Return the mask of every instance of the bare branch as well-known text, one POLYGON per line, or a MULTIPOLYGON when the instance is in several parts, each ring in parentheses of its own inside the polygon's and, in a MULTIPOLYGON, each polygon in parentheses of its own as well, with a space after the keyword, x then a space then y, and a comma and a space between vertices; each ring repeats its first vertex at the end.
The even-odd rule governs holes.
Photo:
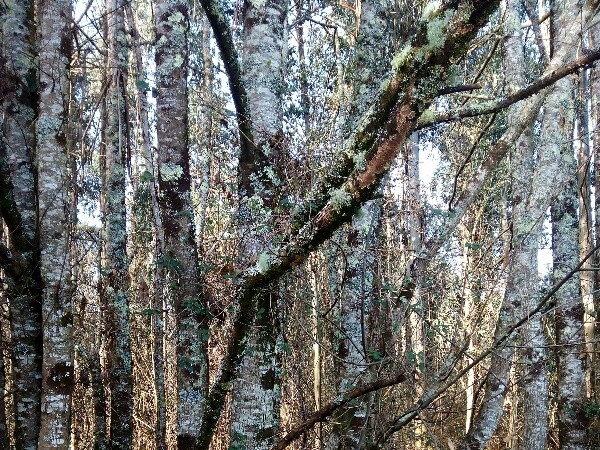
POLYGON ((271 450, 283 450, 293 442, 307 432, 317 423, 326 421, 336 410, 353 400, 367 394, 384 388, 396 385, 405 381, 407 376, 403 373, 399 373, 388 379, 376 381, 349 391, 342 395, 312 414, 303 422, 290 430, 271 450))
POLYGON ((547 73, 528 86, 507 97, 494 101, 453 111, 446 113, 436 114, 432 117, 420 120, 416 128, 417 130, 426 128, 443 123, 453 122, 464 118, 496 113, 516 103, 534 95, 553 84, 557 81, 584 68, 588 68, 596 61, 600 58, 600 49, 588 50, 583 55, 576 59, 547 73))

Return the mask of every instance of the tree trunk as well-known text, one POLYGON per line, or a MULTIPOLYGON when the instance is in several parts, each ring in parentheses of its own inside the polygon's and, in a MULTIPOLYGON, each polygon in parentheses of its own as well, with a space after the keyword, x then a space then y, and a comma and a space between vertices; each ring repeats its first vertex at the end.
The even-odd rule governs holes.
POLYGON ((162 276, 164 297, 168 303, 175 306, 177 342, 177 444, 180 449, 192 448, 198 436, 208 385, 208 362, 207 355, 208 329, 207 312, 199 268, 198 251, 195 236, 194 213, 191 202, 190 161, 188 143, 188 97, 187 82, 188 60, 188 8, 186 2, 159 0, 156 5, 156 34, 157 118, 157 128, 159 175, 159 201, 162 229, 164 236, 164 252, 159 258, 158 263, 163 272, 162 276))
MULTIPOLYGON (((253 140, 240 155, 240 207, 239 214, 241 240, 240 261, 255 263, 258 271, 267 268, 272 257, 269 253, 269 231, 277 227, 271 221, 271 215, 279 200, 279 185, 283 180, 281 169, 284 158, 284 147, 282 127, 282 97, 283 75, 286 63, 284 56, 285 43, 284 35, 287 12, 287 2, 280 0, 270 0, 263 3, 246 1, 244 5, 244 24, 242 70, 242 77, 247 93, 249 110, 251 114, 253 140)), ((240 368, 240 377, 234 384, 231 429, 231 440, 233 448, 269 449, 276 442, 280 419, 280 380, 281 372, 278 343, 283 338, 278 310, 280 302, 278 288, 273 285, 264 287, 255 299, 257 315, 240 368)))
POLYGON ((42 282, 42 318, 44 326, 42 380, 41 426, 38 446, 39 450, 54 449, 68 449, 70 441, 70 408, 73 379, 72 312, 70 269, 71 200, 69 192, 70 178, 68 159, 68 109, 69 89, 68 70, 71 54, 71 3, 67 0, 38 1, 37 19, 39 36, 39 109, 36 124, 37 153, 39 218, 40 267, 42 282))
MULTIPOLYGON (((577 162, 574 157, 572 144, 574 113, 573 94, 575 85, 568 79, 563 79, 556 83, 553 94, 546 102, 546 126, 542 127, 545 145, 557 160, 563 162, 554 173, 563 175, 557 178, 556 183, 562 186, 562 191, 552 209, 552 228, 553 274, 555 280, 559 280, 570 270, 577 266, 579 259, 579 252, 577 162)), ((561 449, 577 450, 586 448, 586 422, 584 414, 585 393, 584 310, 580 288, 580 277, 577 272, 557 293, 555 320, 557 346, 558 410, 559 444, 561 449)), ((568 40, 565 32, 566 25, 574 17, 579 18, 579 3, 575 0, 571 0, 564 2, 557 2, 553 5, 556 21, 552 23, 552 45, 555 47, 568 40)))
POLYGON ((106 5, 108 27, 107 88, 103 136, 104 148, 102 161, 102 202, 103 234, 101 264, 103 275, 100 294, 104 317, 104 335, 106 342, 106 372, 108 376, 108 392, 107 411, 110 433, 108 439, 110 449, 129 449, 132 445, 133 388, 129 307, 129 265, 127 253, 126 214, 125 198, 126 194, 127 156, 130 143, 127 90, 128 56, 127 32, 125 28, 125 3, 120 0, 107 0, 106 5))
POLYGON ((42 367, 42 348, 41 285, 37 225, 36 174, 33 160, 35 141, 34 120, 37 113, 37 93, 38 85, 34 43, 36 38, 34 20, 34 1, 13 1, 5 3, 5 8, 2 12, 2 56, 6 63, 3 67, 0 83, 3 113, 0 147, 0 193, 3 199, 0 205, 0 211, 8 232, 5 237, 8 248, 21 267, 16 271, 3 270, 7 287, 6 294, 9 306, 11 336, 10 349, 13 360, 11 377, 13 385, 14 443, 17 448, 35 448, 39 437, 42 367))

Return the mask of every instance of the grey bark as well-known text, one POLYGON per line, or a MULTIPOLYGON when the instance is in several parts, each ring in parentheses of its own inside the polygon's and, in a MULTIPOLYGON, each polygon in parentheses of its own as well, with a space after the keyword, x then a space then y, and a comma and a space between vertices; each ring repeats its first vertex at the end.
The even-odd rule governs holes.
MULTIPOLYGON (((271 233, 277 228, 272 215, 279 201, 280 185, 283 181, 281 170, 285 155, 282 118, 282 99, 283 75, 285 67, 285 26, 287 14, 287 1, 269 0, 263 3, 245 1, 243 18, 244 24, 242 64, 242 79, 247 93, 248 107, 251 116, 244 119, 251 123, 252 143, 240 154, 240 209, 238 213, 241 233, 241 248, 239 257, 243 264, 257 264, 258 271, 262 265, 268 265, 271 258, 269 241, 271 233)), ((240 377, 234 384, 231 430, 231 441, 234 448, 268 449, 276 443, 280 420, 281 382, 280 348, 282 335, 279 313, 280 291, 274 284, 259 290, 255 299, 258 313, 248 340, 248 346, 240 367, 240 377)))
POLYGON ((0 194, 2 198, 0 209, 4 223, 9 232, 6 238, 7 246, 17 264, 14 271, 3 265, 7 287, 6 294, 9 305, 12 364, 13 397, 15 429, 14 433, 15 445, 19 448, 36 448, 39 435, 40 420, 42 344, 41 283, 39 264, 38 236, 36 230, 37 215, 36 194, 36 174, 33 161, 35 144, 34 120, 37 108, 38 75, 35 60, 36 50, 35 46, 34 1, 12 1, 5 3, 2 12, 2 60, 0 96, 2 100, 3 117, 0 146, 0 194))
POLYGON ((70 282, 70 235, 71 218, 70 177, 67 153, 69 136, 68 117, 68 71, 71 54, 71 32, 70 27, 71 3, 67 0, 53 0, 37 2, 38 43, 40 48, 38 81, 39 103, 38 117, 35 126, 37 144, 36 157, 38 180, 40 267, 42 282, 43 355, 42 376, 41 425, 38 446, 39 450, 54 449, 68 449, 70 444, 70 407, 73 378, 72 319, 72 304, 70 282))
POLYGON ((162 273, 164 300, 174 306, 177 338, 177 446, 181 449, 192 448, 198 437, 208 385, 208 358, 207 354, 208 330, 207 312, 199 268, 198 248, 195 237, 194 213, 191 201, 190 159, 188 141, 188 91, 187 87, 189 10, 186 3, 178 0, 159 0, 156 5, 156 37, 157 117, 159 203, 164 244, 163 252, 159 257, 158 263, 162 273))
POLYGON ((125 3, 120 0, 106 0, 108 42, 106 103, 103 130, 103 151, 101 162, 102 189, 101 210, 103 223, 101 264, 103 276, 101 281, 100 294, 103 313, 105 348, 105 369, 108 379, 107 418, 109 426, 108 446, 114 449, 130 449, 133 441, 133 388, 131 346, 131 329, 129 311, 129 263, 127 254, 126 209, 125 201, 127 156, 130 143, 129 128, 128 100, 126 96, 128 68, 128 40, 125 25, 125 3))

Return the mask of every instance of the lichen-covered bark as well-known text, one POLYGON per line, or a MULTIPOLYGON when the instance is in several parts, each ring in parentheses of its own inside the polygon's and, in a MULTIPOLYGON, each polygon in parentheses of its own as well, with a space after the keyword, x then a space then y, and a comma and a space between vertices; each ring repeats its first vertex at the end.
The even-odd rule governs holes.
MULTIPOLYGON (((459 12, 453 12, 457 6, 455 2, 442 3, 438 12, 456 19, 446 24, 437 24, 447 31, 432 45, 422 45, 428 42, 426 22, 419 22, 414 46, 408 46, 394 68, 394 74, 383 86, 369 110, 363 117, 357 129, 348 140, 346 149, 324 178, 316 185, 310 203, 298 209, 290 231, 284 238, 284 242, 264 265, 252 267, 242 272, 237 300, 239 308, 234 317, 228 346, 208 399, 202 438, 195 448, 202 449, 208 448, 218 418, 223 408, 225 396, 229 390, 229 384, 236 375, 250 329, 247 318, 255 315, 254 295, 266 285, 278 279, 291 267, 300 262, 343 223, 347 222, 360 203, 369 199, 416 122, 424 106, 428 105, 437 90, 430 75, 433 67, 448 67, 452 58, 461 54, 474 34, 485 22, 497 2, 462 2, 459 12), (364 149, 364 163, 354 171, 352 156, 360 154, 364 149), (343 195, 342 204, 331 200, 341 191, 343 195)), ((224 22, 218 20, 222 13, 214 2, 203 3, 216 36, 230 33, 224 22)), ((223 54, 231 55, 236 50, 227 45, 228 39, 216 39, 223 54)), ((230 85, 235 85, 236 71, 226 63, 230 85)), ((445 74, 435 70, 435 74, 445 79, 445 74)))
POLYGON ((188 122, 187 74, 188 64, 188 7, 185 1, 159 0, 156 5, 156 40, 157 118, 159 203, 164 241, 164 252, 158 259, 159 268, 163 269, 162 287, 167 303, 174 305, 177 324, 177 388, 178 394, 177 417, 177 431, 178 449, 192 448, 198 436, 208 387, 208 367, 207 354, 208 324, 205 315, 206 308, 198 262, 198 251, 195 238, 194 215, 191 202, 190 164, 187 132, 188 122))
POLYGON ((129 307, 129 280, 127 250, 125 193, 126 185, 126 158, 129 141, 128 109, 126 91, 128 60, 128 43, 124 20, 126 3, 119 0, 106 0, 107 38, 108 48, 106 81, 108 86, 105 98, 103 132, 103 151, 101 158, 102 194, 101 198, 102 228, 101 280, 100 292, 103 315, 106 360, 105 367, 108 378, 108 387, 110 410, 105 410, 111 431, 107 441, 110 448, 119 449, 132 448, 132 438, 133 388, 129 307))
POLYGON ((38 446, 39 450, 52 449, 68 449, 70 445, 70 407, 73 377, 72 320, 72 304, 70 284, 70 216, 72 209, 70 205, 70 177, 68 161, 68 74, 71 51, 71 3, 67 0, 53 0, 37 2, 38 43, 40 48, 38 85, 39 93, 39 109, 35 127, 37 144, 36 157, 38 180, 40 267, 42 282, 43 350, 41 418, 41 426, 38 446))
MULTIPOLYGON (((364 205, 352 219, 343 237, 343 247, 347 256, 341 292, 339 316, 342 338, 338 344, 338 355, 340 359, 337 369, 338 393, 343 394, 358 384, 368 382, 371 376, 369 369, 372 352, 378 350, 370 347, 371 337, 369 328, 376 278, 374 249, 378 248, 380 235, 377 230, 380 224, 381 204, 374 201, 364 205)), ((350 102, 339 107, 347 111, 339 117, 342 134, 354 128, 358 120, 367 109, 373 95, 379 87, 379 81, 389 69, 389 55, 391 51, 391 24, 388 14, 392 6, 388 2, 366 1, 359 4, 356 20, 360 23, 356 44, 356 56, 351 63, 354 68, 353 78, 349 80, 349 89, 353 94, 350 102)), ((368 434, 369 399, 365 399, 342 409, 335 425, 327 438, 326 449, 358 449, 363 445, 368 434)), ((341 89, 345 89, 342 78, 338 81, 341 89)))
MULTIPOLYGON (((342 395, 359 385, 368 383, 371 379, 369 364, 373 362, 373 353, 379 357, 377 349, 371 347, 370 316, 373 306, 376 259, 375 249, 378 245, 381 205, 375 202, 368 202, 353 218, 352 223, 345 237, 346 241, 342 248, 346 248, 347 256, 341 293, 340 318, 340 330, 342 337, 338 344, 339 370, 339 385, 337 389, 338 395, 342 395)), ((357 449, 362 447, 368 434, 367 426, 369 409, 368 398, 343 408, 332 431, 327 438, 326 449, 357 449)))
POLYGON ((34 120, 37 108, 38 90, 37 69, 35 61, 35 43, 34 1, 9 1, 4 3, 2 11, 2 40, 0 92, 3 117, 0 139, 0 212, 9 233, 5 237, 15 265, 10 267, 3 265, 10 318, 12 366, 14 417, 14 439, 17 448, 31 449, 37 447, 40 425, 42 338, 41 299, 41 285, 39 263, 39 253, 36 229, 37 213, 36 186, 36 173, 33 162, 35 145, 34 120))
MULTIPOLYGON (((238 256, 243 265, 268 266, 271 258, 269 242, 277 225, 274 221, 274 210, 278 203, 280 186, 283 180, 280 169, 284 158, 284 147, 282 127, 282 102, 283 74, 286 62, 284 30, 287 13, 287 1, 269 0, 265 2, 245 1, 244 6, 244 26, 241 76, 247 96, 248 107, 251 117, 244 119, 250 123, 252 143, 241 148, 239 163, 240 208, 238 213, 241 241, 238 256)), ((269 449, 276 441, 279 427, 281 391, 280 386, 281 371, 279 354, 282 336, 278 307, 280 293, 276 285, 271 285, 259 290, 255 299, 257 311, 253 329, 248 338, 247 348, 240 367, 240 377, 234 384, 231 429, 231 441, 234 448, 269 449)))
MULTIPOLYGON (((537 168, 535 164, 532 130, 528 129, 517 139, 512 156, 512 231, 508 281, 495 332, 495 341, 499 340, 525 313, 533 308, 532 300, 536 298, 538 281, 537 276, 537 248, 542 229, 543 218, 548 205, 549 183, 538 185, 531 182, 535 176, 544 178, 552 174, 548 170, 546 157, 541 151, 537 168), (534 190, 545 190, 542 195, 534 190)), ((524 433, 532 438, 523 440, 523 448, 545 448, 547 429, 547 379, 544 363, 545 358, 540 313, 530 317, 523 330, 523 339, 526 347, 524 356, 525 364, 524 433)), ((473 426, 466 435, 462 448, 477 449, 484 448, 494 433, 502 415, 504 401, 509 385, 509 376, 514 354, 514 338, 511 338, 491 359, 482 407, 474 418, 473 426)), ((508 90, 513 91, 523 87, 525 68, 519 17, 519 3, 512 1, 506 1, 505 24, 508 34, 504 49, 504 63, 508 90)), ((508 127, 518 127, 518 109, 514 107, 508 110, 508 127)))
MULTIPOLYGON (((552 232, 553 270, 554 280, 559 279, 579 262, 579 252, 577 164, 572 145, 574 106, 572 99, 574 86, 570 80, 565 79, 557 83, 553 94, 546 104, 546 115, 544 119, 547 123, 543 126, 544 146, 548 147, 560 164, 555 176, 557 184, 562 185, 562 189, 555 204, 552 208, 552 232)), ((586 449, 586 422, 583 409, 585 401, 585 374, 584 363, 585 359, 583 303, 581 296, 579 275, 575 274, 556 294, 556 304, 557 308, 555 321, 557 346, 556 354, 557 358, 559 443, 561 449, 586 449)), ((556 22, 553 22, 553 49, 567 38, 565 31, 566 26, 577 14, 579 3, 574 0, 555 3, 556 22)))

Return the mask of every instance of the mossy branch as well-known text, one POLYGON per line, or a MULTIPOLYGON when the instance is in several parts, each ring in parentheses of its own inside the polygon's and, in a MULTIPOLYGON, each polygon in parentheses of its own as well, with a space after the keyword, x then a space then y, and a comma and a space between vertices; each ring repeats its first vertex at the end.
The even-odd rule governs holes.
POLYGON ((243 83, 239 57, 236 50, 231 31, 229 26, 228 19, 219 1, 220 0, 199 0, 205 12, 217 43, 225 69, 232 98, 236 111, 236 115, 237 123, 240 135, 241 155, 242 160, 244 156, 252 154, 251 147, 253 143, 251 117, 247 94, 243 83))
MULTIPOLYGON (((235 376, 246 346, 252 320, 256 315, 255 295, 278 279, 291 268, 304 260, 306 256, 343 224, 349 220, 360 205, 372 198, 375 189, 415 127, 418 117, 429 105, 439 89, 440 82, 445 82, 448 67, 460 55, 497 6, 497 1, 447 1, 442 4, 438 15, 449 18, 444 29, 431 33, 431 17, 423 21, 410 49, 402 52, 403 59, 395 62, 394 73, 384 86, 374 104, 364 116, 358 129, 348 140, 345 151, 313 192, 312 199, 294 216, 294 224, 284 240, 285 244, 272 255, 269 268, 261 273, 250 270, 239 277, 238 310, 233 322, 229 343, 218 374, 207 400, 202 430, 195 446, 196 450, 208 449, 228 391, 235 376), (343 190, 348 194, 343 204, 336 202, 332 193, 343 190), (358 170, 355 166, 353 156, 363 152, 365 164, 358 170)), ((201 0, 214 30, 225 58, 230 59, 230 83, 240 87, 239 70, 233 51, 230 34, 220 7, 212 0, 201 0)))

